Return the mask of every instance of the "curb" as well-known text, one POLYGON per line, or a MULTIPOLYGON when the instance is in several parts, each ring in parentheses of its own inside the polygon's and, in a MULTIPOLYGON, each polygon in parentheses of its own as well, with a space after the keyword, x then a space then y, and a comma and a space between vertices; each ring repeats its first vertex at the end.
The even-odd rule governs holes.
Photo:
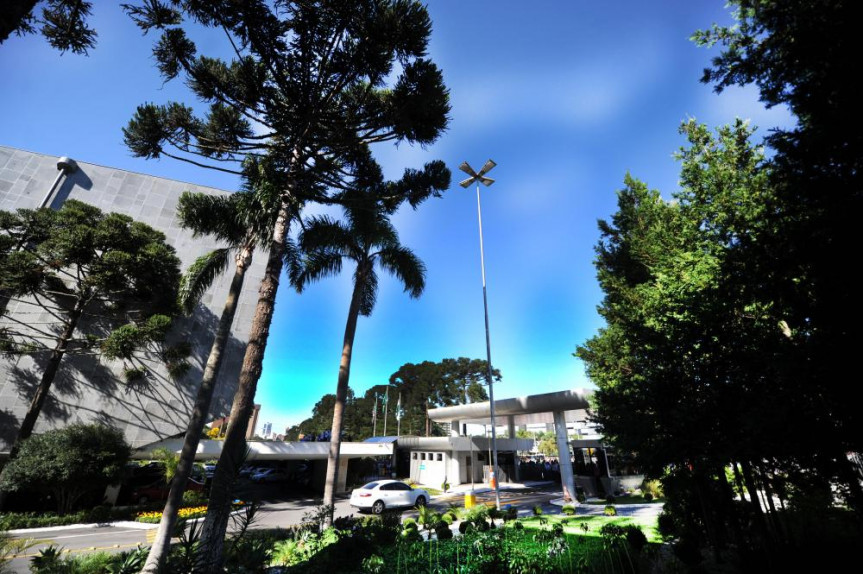
POLYGON ((25 535, 33 533, 46 532, 57 532, 78 529, 89 529, 113 527, 147 530, 158 527, 158 524, 149 524, 131 521, 116 521, 118 522, 95 523, 76 524, 23 529, 6 530, 6 534, 17 535, 25 535))
MULTIPOLYGON (((134 521, 116 521, 116 522, 76 524, 26 529, 17 529, 4 531, 8 534, 13 535, 28 535, 41 532, 57 532, 76 529, 86 529, 107 528, 111 527, 144 530, 153 530, 159 528, 159 523, 146 523, 134 521)), ((187 520, 187 524, 200 522, 205 519, 203 517, 187 520)), ((243 510, 241 508, 230 512, 229 516, 237 514, 243 510)))

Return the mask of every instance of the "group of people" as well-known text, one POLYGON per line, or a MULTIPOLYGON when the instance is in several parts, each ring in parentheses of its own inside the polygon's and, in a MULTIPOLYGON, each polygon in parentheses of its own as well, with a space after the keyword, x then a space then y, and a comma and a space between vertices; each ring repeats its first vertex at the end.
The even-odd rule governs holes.
MULTIPOLYGON (((560 464, 558 458, 545 458, 537 460, 531 457, 521 457, 519 461, 519 475, 524 480, 552 480, 560 482, 560 464)), ((582 457, 578 457, 571 460, 574 475, 579 476, 598 477, 607 475, 604 463, 604 457, 598 457, 598 463, 590 459, 586 464, 582 457)))
POLYGON ((560 483, 560 466, 559 461, 555 458, 548 458, 540 460, 535 460, 529 457, 522 457, 519 461, 519 475, 522 480, 553 480, 560 483))

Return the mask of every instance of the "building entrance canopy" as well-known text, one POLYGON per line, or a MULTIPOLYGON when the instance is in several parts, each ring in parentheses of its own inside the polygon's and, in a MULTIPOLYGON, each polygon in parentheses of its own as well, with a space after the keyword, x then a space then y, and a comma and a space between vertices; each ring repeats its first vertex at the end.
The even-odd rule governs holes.
MULTIPOLYGON (((583 389, 532 395, 494 401, 495 425, 506 425, 509 439, 516 436, 516 426, 540 423, 553 422, 555 430, 564 498, 575 503, 576 494, 572 464, 568 440, 567 422, 586 421, 589 404, 589 392, 583 389)), ((464 425, 479 424, 485 425, 491 423, 491 401, 431 409, 427 413, 431 420, 451 423, 452 433, 459 435, 464 425)))
MULTIPOLYGON (((510 425, 520 426, 543 423, 554 423, 553 413, 561 412, 567 422, 585 421, 587 417, 589 391, 581 389, 563 391, 505 399, 495 401, 496 424, 503 426, 510 425)), ((432 421, 465 424, 477 424, 486 425, 491 424, 491 410, 489 401, 469 404, 429 409, 429 417, 432 421)))

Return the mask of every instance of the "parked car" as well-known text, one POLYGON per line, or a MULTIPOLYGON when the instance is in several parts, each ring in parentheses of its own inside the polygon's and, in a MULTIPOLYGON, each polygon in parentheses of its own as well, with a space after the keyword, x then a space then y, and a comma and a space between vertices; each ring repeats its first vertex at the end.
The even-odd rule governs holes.
POLYGON ((262 483, 283 481, 288 479, 288 475, 285 471, 272 468, 264 468, 253 474, 250 477, 252 481, 262 483))
POLYGON ((361 510, 369 510, 375 514, 379 514, 388 508, 420 506, 426 505, 430 499, 429 493, 422 489, 416 489, 403 482, 395 480, 379 480, 367 484, 360 488, 352 490, 350 505, 361 510))
POLYGON ((239 469, 239 477, 250 477, 254 474, 262 470, 264 468, 245 464, 239 469))
POLYGON ((203 465, 204 473, 207 479, 212 479, 214 475, 216 468, 216 463, 206 463, 203 465))
MULTIPOLYGON (((150 501, 167 499, 170 488, 163 477, 158 480, 145 486, 140 486, 134 489, 131 496, 132 501, 139 504, 144 504, 150 501)), ((202 492, 205 487, 204 482, 189 478, 187 482, 186 491, 202 492)))

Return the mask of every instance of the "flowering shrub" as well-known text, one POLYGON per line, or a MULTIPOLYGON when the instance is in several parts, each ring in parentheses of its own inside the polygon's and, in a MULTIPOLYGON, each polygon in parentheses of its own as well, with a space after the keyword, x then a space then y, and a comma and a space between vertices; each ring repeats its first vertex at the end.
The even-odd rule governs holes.
MULTIPOLYGON (((202 505, 198 506, 181 508, 178 512, 178 519, 191 519, 203 517, 206 513, 207 505, 202 505)), ((150 511, 138 513, 135 520, 139 522, 156 524, 161 521, 162 515, 162 511, 150 511)), ((245 502, 237 500, 232 503, 235 509, 246 505, 245 502)))

